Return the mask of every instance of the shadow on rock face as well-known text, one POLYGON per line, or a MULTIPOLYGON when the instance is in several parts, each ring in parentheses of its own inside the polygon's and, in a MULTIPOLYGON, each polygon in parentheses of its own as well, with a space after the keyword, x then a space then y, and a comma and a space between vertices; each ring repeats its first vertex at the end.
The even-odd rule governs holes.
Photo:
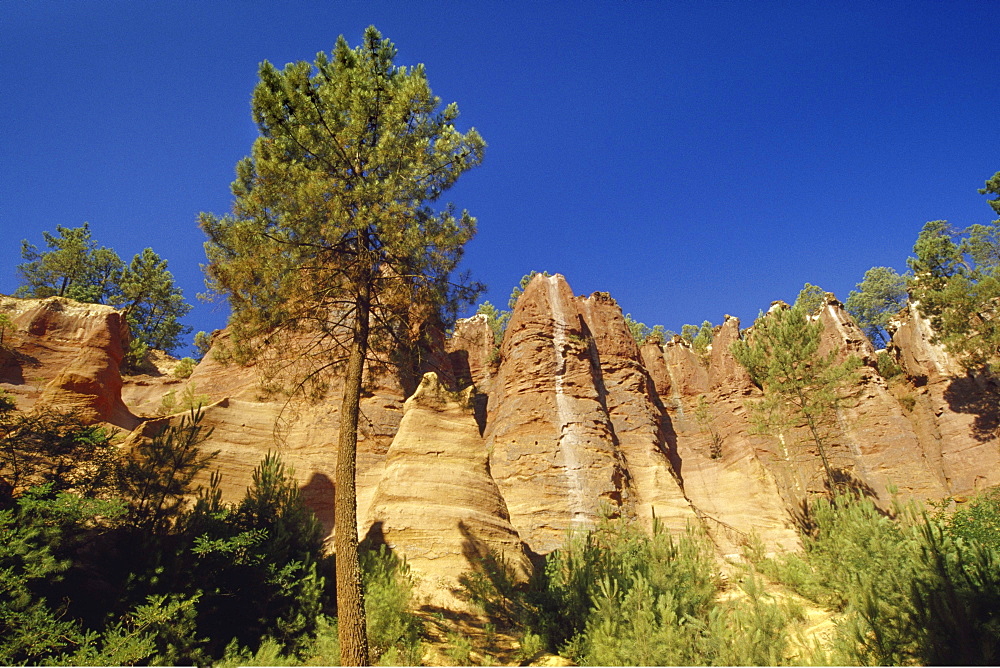
POLYGON ((952 411, 974 415, 971 435, 978 441, 983 442, 997 438, 1000 427, 1000 390, 995 379, 982 376, 968 375, 952 379, 944 393, 944 397, 952 411))
POLYGON ((308 507, 314 512, 322 527, 325 534, 329 535, 334 529, 334 506, 335 485, 329 477, 321 473, 313 473, 306 485, 301 488, 302 497, 308 507))
MULTIPOLYGON (((834 467, 832 470, 834 480, 833 482, 837 492, 850 494, 857 497, 865 497, 877 500, 878 496, 877 492, 867 482, 856 476, 852 470, 846 468, 834 467)), ((829 491, 829 481, 827 481, 827 488, 829 491)))
POLYGON ((487 615, 500 620, 507 624, 512 624, 525 615, 519 596, 514 595, 515 590, 522 589, 526 582, 519 580, 511 566, 487 544, 476 536, 465 523, 460 521, 458 527, 463 537, 462 548, 463 555, 472 569, 458 577, 460 588, 452 592, 457 598, 470 601, 482 607, 487 615))

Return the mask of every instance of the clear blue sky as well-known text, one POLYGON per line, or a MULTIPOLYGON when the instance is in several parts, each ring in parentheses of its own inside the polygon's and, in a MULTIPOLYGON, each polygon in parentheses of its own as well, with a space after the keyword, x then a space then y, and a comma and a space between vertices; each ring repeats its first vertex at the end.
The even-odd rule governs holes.
POLYGON ((94 237, 127 259, 148 245, 164 257, 195 309, 187 321, 198 331, 224 326, 226 307, 200 303, 203 236, 194 222, 199 211, 227 212, 235 162, 248 153, 256 134, 248 109, 259 61, 311 60, 343 34, 356 45, 367 25, 374 24, 399 47, 398 64, 425 63, 434 93, 460 105, 462 129, 475 125, 489 144, 484 165, 466 174, 447 198, 479 219, 479 235, 468 247, 464 266, 489 285, 488 299, 502 306, 521 275, 533 269, 564 273, 578 294, 608 290, 634 318, 670 328, 736 314, 747 324, 774 299, 792 300, 806 280, 845 298, 869 266, 888 265, 900 270, 924 221, 945 218, 960 227, 993 219, 978 189, 1000 166, 1000 78, 996 75, 998 2, 528 2, 142 2, 0 0, 0 128, 0 293, 13 293, 21 238, 42 246, 42 231, 90 222, 94 237))

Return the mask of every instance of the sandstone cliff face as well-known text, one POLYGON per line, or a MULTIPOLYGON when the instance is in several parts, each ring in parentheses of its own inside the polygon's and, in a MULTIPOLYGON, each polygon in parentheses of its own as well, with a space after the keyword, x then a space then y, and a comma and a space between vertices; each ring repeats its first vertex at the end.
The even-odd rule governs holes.
POLYGON ((904 495, 924 499, 936 499, 948 494, 943 482, 925 456, 924 447, 897 400, 889 393, 887 383, 875 369, 875 349, 833 295, 828 293, 827 302, 819 315, 824 328, 820 353, 836 349, 842 357, 856 355, 865 364, 859 369, 855 396, 845 404, 838 416, 841 437, 839 441, 841 464, 884 505, 888 505, 894 488, 904 495))
POLYGON ((673 532, 683 532, 688 526, 699 524, 694 512, 680 485, 679 480, 670 460, 673 430, 650 375, 643 366, 641 353, 628 328, 616 302, 604 293, 596 293, 587 298, 576 299, 576 303, 593 342, 592 354, 596 357, 597 387, 612 427, 613 437, 627 472, 628 508, 647 525, 651 526, 654 517, 673 532))
MULTIPOLYGON (((636 345, 614 300, 602 293, 576 298, 562 276, 538 276, 528 285, 511 318, 498 354, 484 316, 460 321, 447 342, 438 328, 426 328, 420 360, 408 373, 435 371, 421 382, 392 375, 370 377, 361 404, 357 476, 359 533, 402 553, 423 578, 425 596, 454 607, 457 576, 489 553, 502 556, 522 579, 529 572, 528 553, 545 553, 561 546, 569 530, 588 528, 603 512, 636 518, 648 526, 655 518, 677 533, 694 524, 703 527, 724 555, 737 555, 752 533, 760 537, 768 551, 801 549, 794 518, 806 496, 822 489, 821 463, 799 427, 773 435, 755 431, 750 406, 763 395, 729 351, 741 334, 739 320, 727 317, 705 354, 696 353, 678 337, 665 344, 636 345)), ((178 414, 138 423, 161 412, 165 393, 197 395, 207 401, 202 424, 213 432, 203 447, 219 453, 211 467, 222 472, 224 499, 238 501, 262 457, 276 450, 293 469, 308 501, 331 532, 341 389, 336 376, 317 401, 293 400, 261 390, 262 371, 220 362, 211 352, 186 381, 165 375, 122 378, 118 372, 128 334, 114 309, 60 300, 0 300, 0 310, 11 315, 17 330, 0 353, 0 386, 16 395, 19 407, 48 406, 78 409, 88 420, 109 422, 148 436, 178 414)), ((912 310, 902 316, 890 349, 905 373, 887 382, 876 372, 876 353, 837 301, 829 296, 819 316, 824 326, 821 350, 862 359, 853 395, 838 414, 834 463, 880 503, 887 506, 894 492, 923 499, 967 494, 1000 483, 999 390, 989 379, 969 375, 933 340, 929 325, 912 310)), ((216 348, 226 345, 225 331, 215 336, 216 348)))
POLYGON ((946 493, 956 495, 968 495, 985 488, 1000 484, 1000 451, 998 435, 1000 424, 1000 390, 994 380, 968 373, 940 345, 932 343, 933 333, 927 320, 921 317, 914 306, 910 305, 902 314, 892 340, 892 346, 898 354, 900 363, 911 382, 912 390, 905 398, 910 407, 906 415, 921 442, 926 459, 939 478, 946 493))
MULTIPOLYGON (((676 441, 675 465, 685 492, 703 525, 723 554, 736 557, 754 534, 760 538, 769 553, 801 549, 801 543, 793 523, 794 500, 783 494, 774 475, 782 473, 768 465, 772 460, 771 439, 753 434, 745 400, 759 397, 759 391, 754 387, 745 371, 730 355, 729 346, 739 335, 739 320, 730 317, 715 333, 713 346, 706 356, 700 356, 678 338, 666 344, 660 351, 670 379, 669 396, 664 399, 676 441)), ((655 350, 647 350, 647 357, 655 357, 655 350)))
POLYGON ((138 423, 121 399, 122 380, 119 369, 128 341, 128 329, 120 313, 108 306, 80 303, 58 297, 23 300, 0 297, 0 311, 7 314, 16 328, 8 354, 0 368, 0 383, 16 397, 20 408, 42 407, 75 411, 85 423, 107 422, 130 430, 138 423))
POLYGON ((469 384, 474 385, 479 393, 490 394, 495 369, 492 358, 495 349, 494 336, 489 326, 485 315, 479 314, 467 319, 459 320, 456 324, 453 334, 446 344, 451 366, 458 386, 463 388, 469 384))
POLYGON ((592 343, 575 305, 572 293, 562 276, 546 277, 538 274, 526 288, 511 317, 501 349, 502 362, 493 383, 489 401, 486 440, 492 472, 508 504, 513 524, 532 551, 543 554, 563 544, 568 530, 590 527, 599 518, 603 504, 614 510, 621 506, 626 489, 624 461, 615 445, 612 426, 596 382, 592 343))
POLYGON ((442 387, 435 373, 429 372, 424 377, 416 391, 405 403, 403 417, 386 457, 384 472, 378 484, 367 518, 369 540, 383 543, 404 557, 411 568, 419 577, 418 590, 434 604, 454 608, 459 604, 453 594, 459 589, 458 577, 464 572, 481 567, 484 560, 501 559, 511 570, 516 580, 526 581, 532 568, 519 536, 510 523, 507 507, 490 473, 487 452, 473 412, 473 389, 470 385, 463 393, 450 393, 442 387))

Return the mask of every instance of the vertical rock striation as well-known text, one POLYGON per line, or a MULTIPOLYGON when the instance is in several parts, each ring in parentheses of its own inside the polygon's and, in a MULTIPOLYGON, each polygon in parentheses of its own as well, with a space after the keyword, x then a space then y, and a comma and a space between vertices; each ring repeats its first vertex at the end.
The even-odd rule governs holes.
POLYGON ((626 469, 618 451, 609 418, 596 382, 591 340, 576 309, 570 288, 562 276, 537 275, 527 286, 510 319, 501 350, 501 364, 493 383, 488 406, 488 425, 485 433, 492 471, 510 510, 512 523, 532 551, 545 554, 563 544, 568 530, 589 528, 598 518, 604 504, 616 513, 626 493, 626 469))
POLYGON ((730 355, 729 348, 739 335, 739 320, 727 317, 725 323, 715 331, 713 344, 707 354, 699 355, 678 338, 663 347, 662 353, 670 378, 669 396, 665 402, 674 429, 676 442, 676 465, 687 496, 705 528, 722 553, 735 558, 755 534, 770 553, 802 548, 790 511, 795 506, 786 499, 771 467, 771 439, 754 433, 746 405, 747 399, 759 398, 760 394, 741 365, 730 355))
POLYGON ((387 454, 384 473, 375 492, 368 515, 368 535, 374 543, 383 543, 403 557, 421 579, 420 590, 436 604, 454 605, 454 599, 445 595, 457 591, 459 574, 482 567, 484 561, 498 559, 507 565, 517 581, 525 582, 532 570, 518 534, 511 525, 506 505, 490 473, 487 452, 473 413, 471 386, 461 393, 450 393, 442 387, 435 373, 426 373, 415 393, 405 402, 403 418, 387 454))
POLYGON ((654 517, 667 528, 678 533, 699 522, 670 463, 673 430, 651 378, 643 364, 641 353, 626 324, 620 308, 607 293, 595 293, 589 297, 578 299, 577 304, 594 345, 595 367, 599 373, 596 384, 611 423, 614 438, 629 476, 629 509, 650 529, 654 517))

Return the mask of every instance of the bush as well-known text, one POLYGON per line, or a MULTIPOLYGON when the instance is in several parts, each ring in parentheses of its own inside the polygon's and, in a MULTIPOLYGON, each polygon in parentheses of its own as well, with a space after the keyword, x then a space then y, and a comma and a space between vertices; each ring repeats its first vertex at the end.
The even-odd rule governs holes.
POLYGON ((819 500, 812 507, 815 534, 807 538, 805 555, 790 555, 776 561, 761 562, 760 567, 807 597, 832 606, 844 613, 828 662, 851 665, 950 664, 956 665, 995 664, 1000 657, 1000 560, 991 541, 995 541, 995 499, 979 500, 985 505, 958 512, 958 520, 941 515, 929 517, 913 508, 896 508, 896 520, 878 511, 870 500, 840 496, 833 501, 819 500))
POLYGON ((0 313, 0 350, 5 350, 13 347, 13 334, 16 333, 16 327, 8 314, 4 313, 0 313))
POLYGON ((895 360, 891 354, 884 350, 878 352, 876 360, 876 366, 877 370, 882 377, 887 380, 897 377, 903 373, 902 369, 895 360))
POLYGON ((172 371, 173 376, 180 379, 185 379, 191 376, 196 365, 195 359, 189 357, 185 357, 177 362, 172 371))
POLYGON ((422 653, 419 637, 422 626, 418 618, 409 611, 412 595, 412 582, 408 566, 392 554, 384 545, 377 550, 364 551, 360 554, 365 592, 365 605, 371 660, 386 665, 419 665, 422 653))
POLYGON ((206 394, 197 394, 195 383, 190 383, 185 386, 179 398, 175 390, 170 390, 161 398, 161 404, 158 410, 160 415, 171 415, 189 412, 193 410, 197 411, 210 402, 210 396, 206 394))
POLYGON ((969 543, 976 542, 1000 552, 1000 487, 995 487, 981 493, 972 499, 966 504, 960 505, 950 517, 942 517, 949 535, 955 538, 959 538, 969 543))

